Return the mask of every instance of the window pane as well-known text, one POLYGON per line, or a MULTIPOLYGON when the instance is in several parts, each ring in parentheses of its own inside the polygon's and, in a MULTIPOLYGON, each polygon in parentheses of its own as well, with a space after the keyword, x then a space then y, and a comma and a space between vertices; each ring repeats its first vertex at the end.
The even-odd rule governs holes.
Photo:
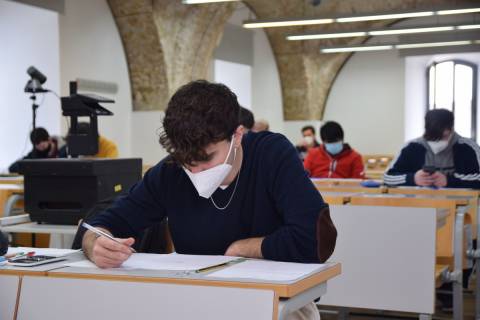
POLYGON ((434 109, 435 103, 435 65, 432 65, 429 70, 429 110, 430 110, 434 109))
POLYGON ((471 138, 472 110, 473 70, 471 67, 457 63, 455 66, 455 130, 462 136, 471 138))
POLYGON ((436 108, 443 108, 452 111, 453 95, 453 62, 449 61, 449 62, 440 63, 436 65, 436 81, 435 96, 436 108))

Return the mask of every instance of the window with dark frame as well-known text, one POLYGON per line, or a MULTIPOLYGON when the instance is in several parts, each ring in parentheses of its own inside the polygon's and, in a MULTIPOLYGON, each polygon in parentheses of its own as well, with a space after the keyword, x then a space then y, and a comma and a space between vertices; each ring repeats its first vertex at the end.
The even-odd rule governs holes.
POLYGON ((464 137, 471 138, 478 142, 477 127, 477 66, 468 62, 457 60, 450 60, 437 63, 437 62, 432 63, 428 68, 427 72, 428 78, 428 110, 437 109, 446 109, 454 112, 455 122, 454 126, 456 132, 464 137))

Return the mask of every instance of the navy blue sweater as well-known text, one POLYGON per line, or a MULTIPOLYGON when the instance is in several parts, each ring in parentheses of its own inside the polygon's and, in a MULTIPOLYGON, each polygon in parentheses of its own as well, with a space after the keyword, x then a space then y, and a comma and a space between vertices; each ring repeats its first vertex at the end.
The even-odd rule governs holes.
MULTIPOLYGON (((106 228, 117 237, 137 236, 143 230, 167 216, 170 231, 176 252, 186 254, 200 254, 223 255, 231 243, 237 240, 254 237, 265 237, 261 248, 264 258, 272 260, 300 262, 318 262, 316 231, 316 224, 320 211, 326 205, 305 172, 294 147, 283 135, 267 132, 245 134, 242 143, 244 155, 236 192, 230 205, 223 211, 216 209, 209 199, 200 197, 185 172, 177 165, 169 161, 168 157, 147 172, 142 180, 131 189, 127 195, 120 198, 107 210, 90 221, 93 225, 106 228)), ((212 196, 219 207, 224 206, 233 192, 235 181, 226 190, 218 189, 212 196)))
MULTIPOLYGON (((447 175, 447 187, 456 188, 467 188, 480 189, 480 154, 478 146, 473 140, 466 138, 460 137, 457 143, 452 146, 454 167, 452 173, 447 175)), ((384 181, 386 185, 399 186, 403 185, 410 186, 415 186, 414 176, 417 171, 423 168, 425 161, 425 156, 427 151, 424 145, 418 142, 418 140, 414 140, 406 145, 401 151, 397 158, 393 161, 391 166, 384 176, 384 181)))

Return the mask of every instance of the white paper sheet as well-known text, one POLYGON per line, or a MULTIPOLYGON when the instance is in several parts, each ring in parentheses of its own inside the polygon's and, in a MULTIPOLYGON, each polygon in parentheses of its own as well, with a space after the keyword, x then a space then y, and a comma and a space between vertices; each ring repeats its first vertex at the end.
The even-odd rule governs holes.
POLYGON ((264 260, 246 260, 246 261, 235 264, 218 271, 209 274, 208 277, 225 278, 232 278, 253 279, 271 281, 289 281, 298 279, 307 275, 317 270, 321 270, 322 268, 326 268, 326 266, 322 264, 306 264, 283 262, 279 262, 264 260))
POLYGON ((8 250, 7 255, 12 254, 16 254, 22 252, 26 253, 29 252, 35 252, 35 255, 45 255, 58 257, 70 254, 79 251, 79 250, 66 249, 46 248, 21 247, 9 247, 8 250))
MULTIPOLYGON (((166 270, 185 271, 192 270, 196 270, 236 260, 239 257, 219 256, 193 255, 173 254, 156 254, 134 253, 128 260, 124 262, 121 268, 128 269, 166 270)), ((86 260, 67 264, 65 266, 76 267, 80 267, 97 268, 94 264, 86 260)))

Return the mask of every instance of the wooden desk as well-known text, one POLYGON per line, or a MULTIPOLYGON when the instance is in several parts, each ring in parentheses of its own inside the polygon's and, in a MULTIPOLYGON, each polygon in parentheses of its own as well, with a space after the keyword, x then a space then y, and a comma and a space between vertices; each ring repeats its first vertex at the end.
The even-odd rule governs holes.
POLYGON ((388 188, 387 194, 401 194, 424 195, 429 195, 449 197, 464 197, 468 199, 470 205, 468 211, 472 222, 473 234, 475 240, 478 236, 478 231, 477 229, 479 218, 478 216, 479 214, 478 210, 479 206, 480 191, 471 189, 449 188, 442 188, 438 189, 415 187, 398 187, 396 188, 388 188))
POLYGON ((351 308, 361 308, 416 313, 426 316, 431 316, 435 309, 436 267, 436 231, 445 214, 445 210, 432 208, 413 208, 349 205, 330 206, 330 214, 338 232, 337 244, 331 259, 335 261, 342 261, 342 276, 331 280, 328 284, 328 293, 319 303, 323 305, 351 308))
POLYGON ((352 193, 332 192, 320 192, 322 197, 327 204, 332 205, 341 205, 346 204, 350 202, 350 197, 356 193, 352 193))
POLYGON ((344 186, 338 185, 340 186, 316 186, 317 190, 321 192, 337 192, 346 193, 364 193, 381 194, 386 193, 386 189, 385 187, 373 188, 369 188, 358 186, 344 186))
MULTIPOLYGON (((366 181, 366 179, 348 179, 328 178, 311 178, 311 181, 317 186, 325 186, 329 187, 334 186, 342 186, 361 187, 362 182, 366 181)), ((375 180, 375 181, 382 185, 383 181, 381 180, 375 180)))
POLYGON ((353 205, 380 206, 395 207, 416 208, 444 208, 448 209, 450 213, 447 219, 446 225, 437 232, 436 250, 437 254, 437 263, 442 264, 446 264, 450 266, 451 274, 458 280, 453 282, 454 298, 454 318, 460 320, 463 316, 463 290, 461 282, 464 267, 468 266, 467 253, 467 243, 464 235, 465 231, 465 225, 471 224, 471 218, 467 211, 470 200, 466 197, 453 197, 426 195, 383 194, 381 195, 365 194, 361 196, 352 196, 350 202, 353 205))
POLYGON ((42 234, 49 234, 49 247, 54 248, 71 248, 72 243, 78 227, 71 225, 61 225, 39 224, 35 222, 29 222, 27 223, 17 224, 3 227, 1 231, 8 233, 19 233, 42 234))
MULTIPOLYGON (((76 268, 67 267, 55 270, 59 266, 54 266, 43 275, 41 273, 33 274, 17 270, 4 270, 0 267, 0 279, 14 275, 19 278, 21 288, 17 303, 17 320, 64 319, 78 320, 88 318, 94 314, 96 318, 127 320, 136 319, 151 319, 153 314, 163 319, 188 319, 201 318, 217 320, 222 319, 284 319, 290 310, 301 307, 326 293, 326 282, 341 273, 340 264, 330 264, 327 269, 317 271, 299 280, 287 282, 244 280, 236 279, 229 280, 207 277, 208 273, 204 274, 164 271, 98 269, 76 268), (89 301, 88 308, 77 308, 79 301, 89 301)), ((7 303, 0 301, 0 309, 7 303)))
POLYGON ((8 200, 12 195, 17 194, 23 194, 24 190, 23 188, 23 184, 0 184, 0 217, 3 216, 4 210, 8 210, 5 208, 8 200))
POLYGON ((0 184, 18 184, 23 185, 24 180, 22 175, 9 175, 7 176, 0 176, 0 184))
MULTIPOLYGON (((430 208, 444 208, 448 209, 450 213, 447 219, 445 227, 439 230, 437 236, 437 255, 441 257, 447 258, 441 262, 453 265, 453 258, 454 250, 452 241, 454 232, 455 214, 458 207, 466 207, 469 203, 468 198, 458 197, 460 198, 450 198, 439 196, 421 195, 417 196, 397 194, 369 195, 366 194, 362 195, 355 195, 350 198, 350 204, 355 205, 407 207, 430 208)), ((468 214, 465 219, 466 224, 471 224, 471 218, 468 214)))

